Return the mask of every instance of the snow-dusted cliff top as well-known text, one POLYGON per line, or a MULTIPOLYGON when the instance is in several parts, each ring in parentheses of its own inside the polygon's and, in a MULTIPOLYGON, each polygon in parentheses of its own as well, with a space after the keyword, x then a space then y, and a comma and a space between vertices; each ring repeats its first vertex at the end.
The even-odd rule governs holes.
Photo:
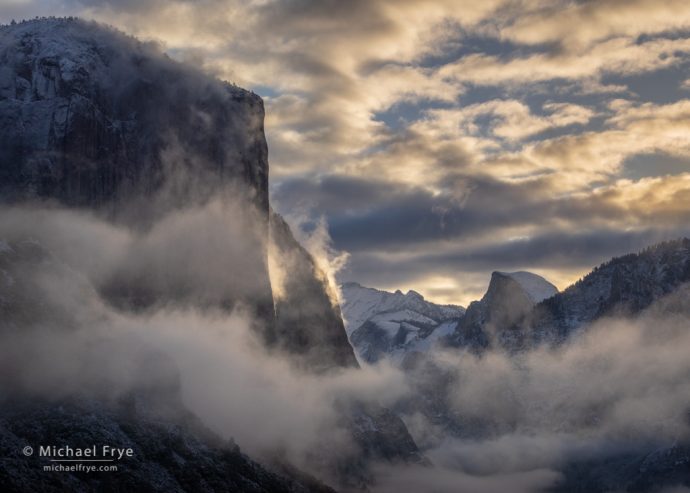
POLYGON ((510 278, 519 284, 528 296, 534 303, 538 303, 556 294, 559 290, 554 285, 539 275, 525 271, 518 271, 516 272, 497 272, 497 274, 510 278))

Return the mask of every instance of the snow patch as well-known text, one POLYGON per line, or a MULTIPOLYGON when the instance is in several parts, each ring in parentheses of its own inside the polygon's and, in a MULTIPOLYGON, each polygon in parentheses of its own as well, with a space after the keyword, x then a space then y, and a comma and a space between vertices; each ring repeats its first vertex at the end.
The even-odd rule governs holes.
POLYGON ((391 313, 406 310, 417 313, 416 317, 424 317, 431 320, 432 325, 444 320, 461 317, 464 313, 464 308, 452 305, 438 305, 425 300, 422 296, 412 290, 405 294, 398 290, 392 293, 362 286, 356 283, 345 283, 341 287, 343 297, 341 307, 346 329, 348 336, 368 320, 379 314, 387 312, 391 313))
POLYGON ((428 351, 444 336, 452 333, 465 311, 462 307, 450 305, 438 305, 425 300, 421 294, 411 290, 404 294, 399 290, 393 293, 365 287, 355 283, 346 283, 341 286, 343 297, 342 309, 347 331, 359 361, 366 363, 372 363, 383 357, 395 364, 400 364, 409 351, 428 351), (368 325, 366 321, 385 333, 385 341, 381 341, 381 333, 368 325))
POLYGON ((542 277, 534 273, 523 271, 509 273, 505 272, 499 272, 499 274, 510 278, 517 282, 523 289, 532 301, 536 304, 558 293, 558 289, 552 284, 542 277))
POLYGON ((417 312, 408 309, 391 312, 383 312, 369 319, 374 322, 384 321, 399 322, 416 322, 429 325, 436 325, 438 322, 417 312))

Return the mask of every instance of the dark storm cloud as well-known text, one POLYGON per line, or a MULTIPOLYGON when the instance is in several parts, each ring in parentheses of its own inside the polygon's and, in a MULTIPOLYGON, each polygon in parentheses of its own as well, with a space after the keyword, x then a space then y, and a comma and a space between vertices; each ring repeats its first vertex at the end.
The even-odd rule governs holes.
MULTIPOLYGON (((487 245, 473 246, 451 246, 452 251, 429 253, 430 247, 421 246, 416 250, 409 250, 403 257, 392 256, 385 250, 364 252, 353 256, 339 277, 344 281, 355 280, 364 284, 377 284, 391 288, 398 286, 421 285, 430 298, 449 300, 466 304, 472 300, 480 298, 486 289, 491 271, 537 270, 551 272, 560 271, 586 273, 595 267, 613 257, 639 251, 651 244, 683 236, 690 236, 690 228, 679 230, 649 228, 643 231, 627 232, 608 229, 572 233, 567 231, 553 232, 531 238, 523 238, 510 241, 506 238, 493 238, 487 245), (447 287, 426 283, 426 278, 454 278, 458 286, 447 287)), ((576 279, 549 278, 563 289, 576 279)))
MULTIPOLYGON (((596 196, 582 196, 555 198, 545 194, 549 188, 549 178, 512 185, 487 178, 455 177, 469 192, 461 204, 452 196, 443 195, 437 196, 420 188, 391 188, 386 182, 365 180, 344 176, 328 176, 318 180, 294 179, 283 183, 274 190, 274 197, 280 208, 287 210, 310 210, 327 216, 332 237, 338 246, 352 252, 371 250, 405 250, 435 240, 470 239, 479 235, 500 234, 502 228, 522 226, 551 226, 556 230, 559 223, 588 223, 595 229, 597 224, 624 222, 634 217, 642 227, 645 220, 652 220, 656 225, 665 224, 670 228, 684 221, 681 211, 671 210, 646 218, 644 210, 631 211, 629 207, 623 207, 616 201, 625 193, 613 188, 596 196)), ((674 198, 682 200, 682 195, 674 198)))
POLYGON ((331 216, 346 211, 366 211, 397 198, 407 199, 424 197, 424 191, 414 189, 404 190, 397 187, 392 187, 384 181, 372 180, 366 180, 356 177, 344 175, 328 175, 318 179, 296 178, 284 180, 271 191, 275 206, 286 211, 298 209, 316 209, 331 216))
POLYGON ((339 278, 391 289, 404 286, 421 290, 431 298, 464 303, 482 295, 491 270, 550 270, 549 277, 563 287, 610 257, 636 251, 656 242, 690 234, 685 209, 687 190, 668 192, 659 184, 666 207, 654 206, 652 214, 646 205, 653 204, 652 194, 634 206, 625 205, 626 192, 614 187, 596 194, 557 198, 548 195, 549 179, 510 185, 487 178, 475 179, 456 177, 457 182, 471 190, 464 203, 458 203, 453 197, 437 196, 420 188, 390 188, 385 181, 369 181, 346 176, 328 176, 318 180, 293 179, 276 188, 274 196, 285 210, 312 211, 325 216, 335 245, 352 253, 349 262, 339 278), (455 278, 466 294, 458 296, 457 289, 429 278, 455 278), (552 274, 559 270, 572 273, 565 277, 552 274), (513 232, 516 227, 526 229, 523 234, 513 232), (637 227, 626 230, 625 225, 632 223, 637 227))
POLYGON ((417 260, 423 267, 437 270, 444 267, 453 267, 465 271, 481 271, 509 269, 516 266, 535 267, 564 267, 591 268, 612 257, 638 251, 649 245, 657 242, 676 238, 680 234, 690 235, 690 228, 683 232, 652 229, 630 232, 610 230, 591 230, 580 233, 572 233, 565 231, 549 233, 532 238, 525 238, 502 242, 479 248, 470 248, 465 251, 435 256, 422 256, 417 260))

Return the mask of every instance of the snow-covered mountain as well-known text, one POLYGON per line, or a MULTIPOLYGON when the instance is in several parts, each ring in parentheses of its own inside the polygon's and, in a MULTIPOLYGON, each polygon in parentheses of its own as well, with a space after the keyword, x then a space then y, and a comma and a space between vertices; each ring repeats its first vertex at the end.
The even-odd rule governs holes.
POLYGON ((493 272, 487 291, 481 300, 473 302, 469 306, 465 315, 454 331, 446 340, 449 345, 469 348, 475 351, 480 351, 490 346, 496 337, 501 335, 505 329, 510 327, 529 313, 540 302, 555 295, 558 291, 556 287, 542 277, 529 272, 521 271, 512 273, 500 272, 493 272))
POLYGON ((479 352, 492 346, 511 351, 525 350, 540 344, 562 344, 570 337, 602 317, 611 315, 630 316, 637 314, 661 298, 675 291, 684 283, 690 282, 690 240, 686 238, 653 245, 641 252, 612 259, 595 268, 579 281, 560 292, 552 285, 539 276, 523 272, 510 274, 494 272, 487 292, 481 301, 471 303, 457 328, 446 341, 452 346, 469 348, 479 352))
POLYGON ((629 316, 637 314, 662 297, 677 290, 681 285, 690 281, 690 239, 685 238, 653 245, 638 253, 615 258, 596 267, 582 279, 555 296, 541 302, 519 325, 520 332, 529 339, 530 344, 545 342, 560 343, 599 318, 610 315, 629 316))
POLYGON ((393 293, 362 286, 356 283, 346 283, 341 286, 343 301, 341 307, 350 340, 360 359, 368 363, 373 363, 385 356, 398 361, 406 354, 417 351, 426 351, 442 338, 452 333, 465 311, 463 307, 452 305, 440 305, 425 300, 423 296, 411 290, 404 294, 400 290, 393 293))
POLYGON ((540 276, 529 272, 519 271, 515 272, 493 272, 486 295, 479 301, 472 302, 467 310, 456 305, 440 305, 427 301, 418 293, 411 290, 404 294, 400 291, 392 293, 362 286, 356 283, 346 283, 341 286, 343 297, 342 309, 350 340, 360 360, 373 364, 384 356, 399 364, 411 353, 423 353, 437 345, 449 345, 481 350, 489 346, 494 331, 504 327, 508 327, 531 311, 536 304, 556 294, 558 290, 555 286, 540 276))
MULTIPOLYGON (((652 332, 670 320, 679 324, 679 330, 687 329, 687 318, 690 313, 690 239, 680 239, 652 246, 639 253, 613 259, 595 268, 581 280, 561 292, 542 278, 527 274, 493 273, 488 291, 481 300, 471 303, 456 330, 446 341, 460 349, 460 358, 483 361, 464 351, 495 355, 497 351, 514 365, 515 375, 519 375, 525 358, 530 359, 530 351, 540 344, 557 345, 577 344, 576 338, 594 322, 608 315, 631 320, 631 337, 635 338, 634 323, 641 323, 652 332)), ((563 477, 551 491, 568 492, 601 491, 665 491, 664 486, 690 483, 690 442, 685 434, 674 438, 663 438, 657 443, 645 440, 622 447, 605 447, 585 454, 566 457, 557 470, 563 477)), ((520 419, 511 422, 520 407, 532 401, 523 401, 506 386, 506 393, 516 406, 508 411, 509 420, 503 423, 490 414, 472 414, 472 404, 463 407, 470 413, 458 412, 457 389, 464 381, 466 368, 457 366, 454 360, 436 359, 430 353, 417 353, 405 361, 404 368, 412 391, 409 397, 400 401, 394 409, 404 417, 424 417, 436 432, 436 439, 443 441, 453 436, 480 444, 484 439, 499 440, 514 433, 520 419)), ((609 403, 589 409, 585 417, 588 433, 594 431, 610 412, 609 403)), ((678 414, 687 421, 688 412, 687 399, 678 401, 678 414)), ((556 421, 557 433, 564 433, 566 422, 556 421)), ((650 354, 656 365, 667 356, 650 354)), ((662 417, 651 426, 664 427, 662 417)), ((604 333, 609 328, 603 323, 599 333, 604 333)), ((631 361, 640 357, 632 352, 631 361)), ((556 354, 568 347, 558 347, 556 354)), ((584 416, 576 414, 578 420, 584 416)))
POLYGON ((686 238, 653 245, 641 252, 612 259, 595 268, 581 280, 561 292, 557 292, 555 287, 540 277, 529 273, 494 273, 488 290, 482 301, 470 303, 465 316, 454 332, 447 340, 451 346, 465 347, 478 351, 494 346, 513 351, 527 349, 542 343, 561 344, 576 332, 583 330, 591 323, 607 315, 629 316, 640 312, 662 297, 674 291, 682 284, 690 281, 690 240, 686 238))
POLYGON ((375 315, 385 312, 392 312, 404 310, 409 310, 417 313, 426 318, 437 320, 446 320, 460 317, 465 311, 463 307, 452 305, 440 305, 428 301, 420 294, 410 289, 405 295, 399 290, 393 293, 366 287, 354 282, 349 282, 340 286, 344 297, 341 304, 347 333, 350 334, 366 321, 375 315))
POLYGON ((561 292, 541 276, 528 272, 493 272, 487 291, 481 300, 470 303, 466 311, 458 307, 433 305, 413 291, 388 293, 350 283, 343 286, 344 299, 343 310, 351 341, 362 361, 375 362, 385 353, 399 360, 407 353, 423 352, 436 343, 481 352, 493 347, 514 351, 528 348, 544 342, 561 343, 574 333, 605 315, 629 315, 637 313, 690 280, 690 239, 680 239, 651 246, 640 253, 615 258, 595 268, 581 280, 561 292))

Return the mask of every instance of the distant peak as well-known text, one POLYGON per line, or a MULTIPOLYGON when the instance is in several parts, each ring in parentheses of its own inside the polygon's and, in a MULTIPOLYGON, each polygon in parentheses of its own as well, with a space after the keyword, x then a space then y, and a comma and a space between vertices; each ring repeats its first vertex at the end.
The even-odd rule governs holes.
POLYGON ((501 278, 507 278, 512 280, 517 283, 533 302, 537 303, 556 294, 559 290, 554 285, 541 276, 530 272, 524 271, 509 272, 493 271, 491 280, 492 284, 501 278))
POLYGON ((408 291, 405 296, 413 298, 418 298, 416 299, 424 300, 424 297, 419 293, 413 290, 408 290, 408 291))
POLYGON ((520 271, 510 272, 498 271, 494 271, 492 275, 498 275, 512 278, 517 279, 525 279, 529 278, 536 279, 545 280, 543 277, 528 271, 520 271))

